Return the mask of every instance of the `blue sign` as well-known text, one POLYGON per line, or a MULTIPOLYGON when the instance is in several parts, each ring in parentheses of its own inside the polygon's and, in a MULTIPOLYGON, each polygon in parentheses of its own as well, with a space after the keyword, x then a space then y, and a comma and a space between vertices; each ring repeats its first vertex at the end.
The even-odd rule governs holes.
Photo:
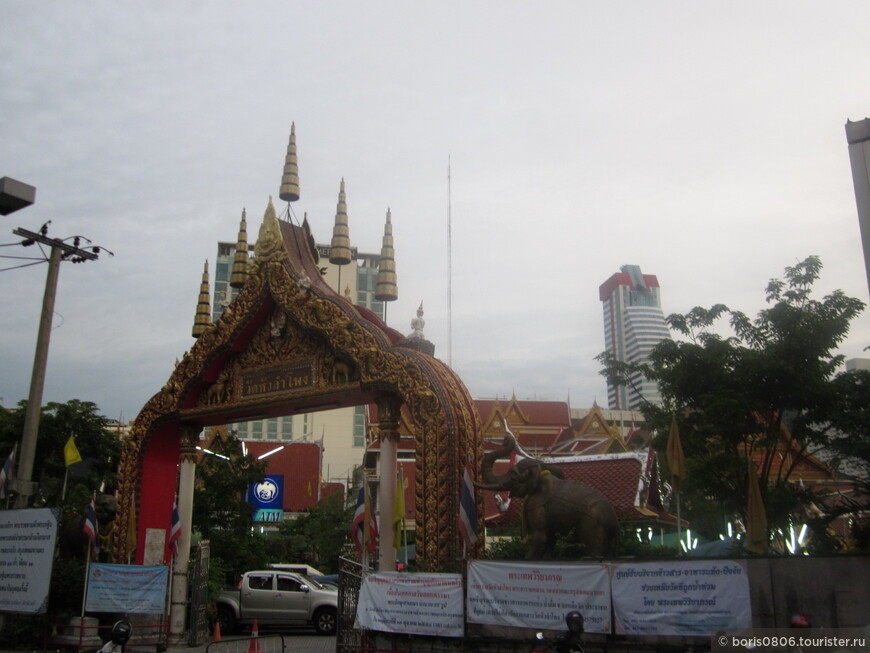
POLYGON ((250 483, 247 500, 253 509, 253 522, 282 522, 283 515, 284 475, 267 475, 262 482, 250 483))

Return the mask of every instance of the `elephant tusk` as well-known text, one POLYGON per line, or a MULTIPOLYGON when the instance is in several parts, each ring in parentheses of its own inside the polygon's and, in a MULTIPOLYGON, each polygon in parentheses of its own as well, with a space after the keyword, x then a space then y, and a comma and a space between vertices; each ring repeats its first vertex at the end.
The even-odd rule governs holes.
POLYGON ((507 489, 502 486, 495 484, 489 484, 477 481, 473 481, 473 484, 477 487, 481 489, 489 490, 494 491, 501 491, 507 489))

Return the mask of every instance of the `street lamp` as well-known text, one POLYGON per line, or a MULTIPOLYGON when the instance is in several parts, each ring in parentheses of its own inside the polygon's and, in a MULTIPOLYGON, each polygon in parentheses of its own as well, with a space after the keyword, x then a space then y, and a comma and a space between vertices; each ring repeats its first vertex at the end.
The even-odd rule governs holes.
POLYGON ((35 199, 36 188, 8 177, 2 177, 0 180, 0 214, 7 215, 13 212, 26 207, 34 203, 35 199))

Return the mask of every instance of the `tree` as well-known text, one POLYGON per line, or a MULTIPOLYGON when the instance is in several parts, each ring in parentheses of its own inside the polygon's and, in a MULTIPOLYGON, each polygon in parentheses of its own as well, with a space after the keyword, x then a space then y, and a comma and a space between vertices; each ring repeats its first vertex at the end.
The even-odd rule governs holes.
POLYGON ((265 463, 259 462, 252 456, 243 454, 240 440, 233 435, 229 435, 226 440, 215 439, 215 455, 206 455, 196 469, 196 480, 193 505, 192 528, 210 542, 211 557, 222 561, 215 567, 225 570, 227 577, 223 581, 230 582, 239 574, 250 569, 262 567, 266 561, 264 538, 253 531, 251 508, 246 499, 247 489, 251 483, 262 481, 265 475, 265 463))
MULTIPOLYGON (((665 434, 673 414, 677 416, 687 463, 686 480, 682 488, 683 506, 695 529, 712 538, 722 531, 723 518, 746 517, 748 467, 745 460, 749 455, 759 462, 760 483, 770 528, 786 528, 797 510, 808 498, 806 491, 791 480, 796 467, 808 454, 830 444, 830 427, 822 420, 836 408, 836 372, 843 359, 833 353, 848 333, 851 321, 864 309, 864 304, 838 290, 818 300, 812 297, 812 285, 818 280, 822 266, 818 257, 812 256, 785 270, 784 279, 770 281, 766 290, 767 307, 754 320, 721 304, 667 317, 670 327, 686 340, 665 340, 655 347, 646 363, 628 364, 617 361, 605 351, 598 358, 610 383, 631 384, 631 374, 639 372, 657 384, 664 402, 660 407, 647 403, 642 410, 649 426, 665 434), (734 335, 724 338, 713 329, 726 317, 734 335), (789 447, 794 454, 782 465, 776 447, 789 447)), ((658 438, 656 446, 664 447, 664 438, 658 438)))
MULTIPOLYGON (((93 493, 103 487, 110 492, 114 489, 117 465, 120 458, 121 441, 117 434, 106 428, 108 420, 99 414, 97 404, 74 399, 63 403, 51 402, 42 407, 32 477, 39 485, 33 504, 37 506, 63 506, 65 511, 79 512, 93 493), (64 458, 64 446, 72 435, 83 462, 73 464, 67 470, 64 458), (68 471, 68 479, 65 497, 62 502, 64 478, 68 471)), ((20 401, 16 410, 0 408, 0 453, 4 458, 16 443, 21 443, 27 401, 20 401)))
MULTIPOLYGON (((75 399, 62 403, 51 402, 42 407, 32 477, 39 485, 33 501, 35 507, 61 507, 61 513, 57 539, 61 540, 68 525, 83 514, 92 494, 102 487, 109 493, 114 491, 117 465, 120 457, 121 441, 118 435, 107 428, 108 420, 100 414, 95 403, 75 399), (66 468, 64 456, 64 446, 72 435, 82 460, 66 468), (64 478, 68 472, 67 485, 64 495, 64 478)), ((20 649, 24 647, 36 649, 44 644, 46 623, 65 623, 72 616, 80 613, 84 583, 84 559, 70 558, 53 562, 47 615, 33 617, 23 616, 8 621, 0 638, 1 643, 20 649)), ((26 401, 21 401, 14 410, 0 407, 0 455, 4 461, 16 443, 20 445, 26 409, 26 401)))
MULTIPOLYGON (((830 462, 846 476, 854 481, 854 491, 838 494, 832 501, 828 501, 823 516, 817 517, 822 527, 839 516, 866 514, 870 509, 870 370, 854 370, 837 375, 832 382, 830 409, 813 417, 819 429, 823 429, 828 437, 827 448, 830 462)), ((853 519, 852 530, 855 549, 870 550, 870 528, 863 519, 853 519)))
POLYGON ((337 573, 339 557, 347 541, 355 506, 347 504, 343 493, 336 493, 322 500, 296 519, 283 522, 279 528, 280 535, 286 542, 285 558, 295 562, 311 564, 325 573, 337 573))

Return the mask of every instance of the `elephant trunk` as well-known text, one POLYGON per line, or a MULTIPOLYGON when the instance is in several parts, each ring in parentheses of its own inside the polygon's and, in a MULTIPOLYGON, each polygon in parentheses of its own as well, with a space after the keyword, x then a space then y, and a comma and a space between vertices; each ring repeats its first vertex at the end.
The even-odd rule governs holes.
POLYGON ((497 475, 493 473, 493 465, 496 460, 509 454, 517 449, 517 444, 515 439, 511 434, 507 434, 504 439, 501 447, 484 455, 481 469, 483 482, 474 484, 483 489, 497 491, 510 489, 508 484, 509 474, 497 475))

